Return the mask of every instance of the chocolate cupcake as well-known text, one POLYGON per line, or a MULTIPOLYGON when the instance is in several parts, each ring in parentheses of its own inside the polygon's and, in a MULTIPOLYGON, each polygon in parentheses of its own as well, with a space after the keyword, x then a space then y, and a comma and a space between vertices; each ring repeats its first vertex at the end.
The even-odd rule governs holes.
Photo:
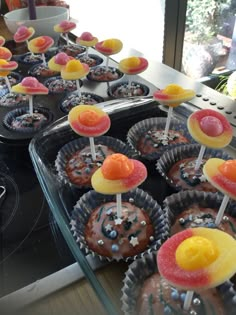
POLYGON ((127 134, 127 141, 130 146, 143 158, 151 161, 156 160, 160 157, 163 152, 177 146, 193 142, 192 138, 189 134, 186 125, 182 122, 176 119, 171 119, 170 127, 167 135, 164 134, 164 131, 166 123, 166 118, 153 117, 140 121, 130 128, 127 134))
POLYGON ((82 54, 84 54, 86 50, 86 48, 80 45, 69 43, 71 44, 66 44, 58 47, 58 51, 66 53, 67 55, 75 58, 82 54))
POLYGON ((18 108, 11 111, 6 114, 3 120, 3 124, 5 127, 11 131, 15 132, 28 133, 34 133, 39 130, 43 128, 51 122, 53 118, 52 114, 48 109, 40 107, 35 107, 33 110, 33 115, 29 115, 29 107, 20 107, 22 108, 18 108))
POLYGON ((203 157, 202 162, 198 170, 196 171, 194 170, 196 162, 201 146, 202 145, 196 144, 189 144, 174 148, 165 152, 160 158, 157 162, 156 167, 161 176, 163 176, 169 185, 177 191, 182 190, 195 190, 213 192, 217 192, 217 189, 210 184, 206 179, 202 172, 202 168, 204 164, 209 158, 213 157, 217 157, 227 160, 232 158, 225 152, 221 150, 216 150, 207 148, 203 157))
POLYGON ((28 97, 24 95, 20 94, 12 93, 7 93, 3 95, 2 95, 0 99, 0 106, 7 107, 11 107, 25 105, 28 103, 28 97))
MULTIPOLYGON (((30 52, 27 52, 27 53, 17 56, 17 62, 22 63, 22 64, 32 66, 43 62, 43 58, 41 54, 34 54, 30 52)), ((47 58, 47 54, 45 54, 46 60, 47 58)))
POLYGON ((41 63, 39 63, 30 68, 28 72, 30 76, 38 77, 43 78, 51 77, 57 75, 58 73, 59 72, 54 71, 49 68, 47 64, 41 63))
POLYGON ((78 58, 82 63, 86 63, 90 68, 93 67, 95 67, 103 63, 103 59, 99 56, 94 54, 87 54, 89 55, 84 54, 78 57, 78 58))
POLYGON ((58 172, 60 178, 64 183, 68 183, 73 186, 78 187, 87 187, 91 188, 91 178, 94 172, 101 166, 103 161, 104 161, 105 157, 113 153, 121 153, 125 154, 130 157, 134 156, 134 152, 124 143, 118 139, 112 137, 106 136, 101 136, 99 137, 95 137, 94 139, 96 154, 96 161, 92 160, 91 150, 90 148, 89 139, 84 137, 72 141, 62 147, 58 153, 55 163, 56 168, 58 172))
MULTIPOLYGON (((7 76, 10 86, 12 86, 20 82, 23 76, 16 72, 12 72, 7 76)), ((1 97, 6 94, 10 92, 9 91, 8 87, 6 83, 5 77, 0 77, 0 95, 1 97)))
POLYGON ((112 85, 109 87, 107 92, 110 97, 117 98, 135 97, 140 96, 147 96, 149 93, 149 88, 145 85, 139 82, 132 81, 130 85, 129 86, 128 81, 124 81, 112 85))
POLYGON ((100 82, 109 82, 114 81, 120 79, 123 75, 123 73, 116 68, 115 67, 97 66, 97 67, 90 69, 90 71, 88 75, 87 74, 87 79, 91 81, 100 82))
POLYGON ((73 211, 71 219, 71 228, 78 244, 81 250, 86 254, 91 254, 98 257, 102 260, 124 260, 126 261, 136 259, 158 248, 168 235, 168 223, 165 215, 161 208, 153 198, 141 189, 137 188, 129 192, 122 194, 122 214, 121 218, 117 218, 116 211, 116 195, 106 195, 100 194, 92 190, 84 194, 76 204, 73 211))
POLYGON ((199 227, 218 228, 227 233, 231 235, 235 238, 236 236, 236 203, 232 201, 228 204, 226 211, 220 224, 216 227, 215 221, 218 211, 221 205, 223 199, 223 195, 219 193, 211 193, 207 192, 190 190, 185 190, 171 195, 165 198, 163 202, 164 211, 168 214, 170 222, 171 230, 171 235, 181 231, 185 229, 195 227, 199 227))
POLYGON ((236 292, 231 281, 224 282, 223 284, 215 288, 206 290, 201 294, 194 293, 192 304, 189 311, 183 311, 183 302, 186 295, 186 291, 178 290, 170 285, 160 276, 156 262, 156 254, 155 252, 138 259, 131 263, 126 273, 123 281, 122 296, 122 310, 125 315, 161 314, 197 314, 201 315, 216 314, 224 315, 228 314, 233 315, 235 312, 235 304, 236 292))
MULTIPOLYGON (((44 85, 48 88, 50 94, 58 94, 66 92, 72 92, 77 90, 76 80, 64 80, 60 77, 62 76, 54 76, 49 78, 44 81, 44 85)), ((83 85, 82 80, 79 80, 80 87, 83 85)))

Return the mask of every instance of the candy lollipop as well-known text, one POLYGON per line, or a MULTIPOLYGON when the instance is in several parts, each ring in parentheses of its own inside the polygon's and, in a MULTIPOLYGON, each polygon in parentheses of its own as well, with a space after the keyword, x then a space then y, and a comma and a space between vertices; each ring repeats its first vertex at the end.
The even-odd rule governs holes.
POLYGON ((62 67, 61 71, 61 75, 62 79, 67 80, 75 80, 76 82, 77 90, 77 94, 80 98, 81 97, 81 93, 80 88, 79 79, 85 76, 89 73, 89 67, 87 64, 83 63, 82 63, 78 60, 72 59, 74 60, 69 60, 64 67, 62 67))
POLYGON ((29 95, 29 114, 32 115, 33 115, 33 95, 43 95, 48 94, 48 89, 34 77, 26 77, 18 84, 13 86, 11 90, 12 90, 12 92, 24 94, 29 95))
POLYGON ((158 269, 162 277, 166 279, 169 283, 177 288, 188 290, 184 301, 183 310, 189 311, 194 291, 201 291, 210 288, 216 287, 232 277, 236 271, 236 266, 235 262, 236 256, 236 242, 234 238, 227 233, 217 229, 199 227, 197 228, 191 228, 175 234, 163 244, 157 253, 157 261, 158 269))
POLYGON ((145 58, 141 57, 129 57, 124 59, 123 59, 119 62, 118 67, 119 70, 128 76, 128 90, 132 89, 131 88, 131 77, 132 75, 136 75, 146 70, 148 66, 148 62, 145 58))
POLYGON ((0 47, 2 47, 5 43, 5 38, 4 37, 0 35, 0 47))
POLYGON ((23 25, 22 25, 20 26, 19 26, 16 32, 13 36, 14 41, 17 43, 19 43, 26 42, 28 46, 28 40, 34 35, 35 31, 33 27, 27 27, 23 25))
POLYGON ((58 24, 57 23, 54 27, 54 31, 58 33, 64 33, 66 37, 67 45, 69 45, 69 41, 68 34, 69 32, 76 28, 76 23, 72 22, 73 21, 64 20, 62 21, 58 24))
POLYGON ((18 67, 18 63, 14 61, 8 61, 4 59, 0 59, 0 77, 3 77, 10 93, 11 89, 11 87, 10 82, 7 76, 11 73, 11 71, 16 69, 18 67))
POLYGON ((153 97, 161 104, 169 106, 167 119, 164 134, 167 138, 169 129, 171 118, 173 114, 173 108, 179 106, 182 102, 191 100, 195 95, 195 93, 193 90, 189 89, 184 89, 180 86, 175 84, 168 84, 163 90, 159 90, 154 93, 153 97))
POLYGON ((12 56, 12 54, 10 50, 8 48, 4 47, 0 47, 0 59, 10 60, 12 56))
POLYGON ((216 111, 209 109, 203 109, 196 112, 190 115, 187 121, 187 124, 189 132, 193 138, 195 140, 201 144, 201 148, 195 166, 195 170, 198 170, 201 164, 204 153, 206 147, 213 148, 217 149, 226 147, 232 140, 233 132, 232 128, 230 124, 226 118, 220 113, 216 111))
POLYGON ((137 187, 146 179, 147 175, 147 170, 144 164, 137 160, 131 159, 124 155, 119 153, 115 153, 107 157, 104 161, 102 166, 93 174, 91 182, 94 189, 96 191, 103 194, 116 194, 117 208, 117 215, 120 219, 122 215, 122 209, 121 194, 127 192, 132 189, 137 187))
POLYGON ((76 39, 76 43, 81 44, 79 45, 84 46, 86 47, 86 51, 85 55, 87 55, 84 57, 88 58, 88 51, 89 47, 95 46, 98 42, 98 38, 93 36, 90 32, 83 32, 80 37, 77 37, 76 39))
POLYGON ((38 53, 42 55, 43 63, 44 66, 46 66, 46 63, 45 54, 52 45, 53 47, 54 42, 53 38, 52 38, 48 36, 41 36, 33 39, 28 42, 28 48, 31 52, 36 53, 38 53))
POLYGON ((108 131, 110 127, 110 119, 108 115, 104 111, 93 105, 78 105, 71 109, 68 116, 68 120, 71 127, 76 133, 82 136, 89 137, 92 158, 95 162, 96 158, 96 155, 94 142, 94 138, 102 135, 108 131))
POLYGON ((99 42, 95 45, 95 49, 104 55, 108 56, 107 57, 106 62, 106 71, 108 70, 109 56, 119 53, 122 49, 123 47, 123 43, 118 39, 109 39, 99 42))
POLYGON ((236 160, 230 160, 226 161, 222 159, 216 158, 211 158, 203 165, 203 172, 208 181, 221 192, 225 195, 223 199, 214 224, 218 225, 221 221, 225 210, 229 200, 231 198, 236 201, 236 160))

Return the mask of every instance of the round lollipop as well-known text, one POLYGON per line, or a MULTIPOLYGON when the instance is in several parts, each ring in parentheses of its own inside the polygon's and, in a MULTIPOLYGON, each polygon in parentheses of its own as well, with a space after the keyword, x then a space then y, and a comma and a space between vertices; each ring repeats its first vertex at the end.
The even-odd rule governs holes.
POLYGON ((85 76, 89 73, 89 67, 87 64, 83 63, 82 63, 78 60, 72 59, 74 60, 69 60, 64 67, 61 68, 61 75, 62 79, 67 80, 75 80, 76 82, 77 90, 77 94, 80 98, 81 97, 81 93, 80 88, 79 79, 85 76))
POLYGON ((69 41, 68 34, 69 32, 76 28, 76 23, 72 22, 73 21, 64 20, 62 21, 58 24, 57 23, 54 27, 54 31, 58 33, 64 33, 66 38, 67 44, 68 45, 69 45, 69 41))
POLYGON ((223 199, 214 224, 218 225, 221 221, 225 210, 229 200, 231 198, 236 201, 236 160, 230 160, 226 161, 222 159, 216 158, 211 158, 203 165, 203 172, 208 181, 221 192, 225 195, 223 199))
POLYGON ((22 25, 20 26, 19 26, 16 32, 13 36, 14 41, 17 43, 19 43, 26 42, 28 46, 28 40, 34 35, 35 31, 33 27, 27 27, 23 25, 22 25))
POLYGON ((109 156, 104 160, 103 164, 93 175, 91 181, 93 189, 96 191, 103 194, 116 194, 117 210, 117 217, 121 219, 122 213, 122 207, 121 194, 126 192, 137 187, 146 179, 147 175, 147 170, 144 164, 138 160, 130 159, 126 156, 120 153, 116 153, 109 156))
POLYGON ((33 115, 33 95, 43 95, 48 94, 48 89, 34 77, 26 77, 18 84, 13 86, 11 90, 13 92, 22 94, 29 95, 29 114, 32 115, 33 115))
POLYGON ((5 42, 5 38, 4 37, 0 35, 0 47, 4 46, 5 42))
POLYGON ((3 77, 10 93, 11 89, 11 87, 10 82, 7 76, 11 73, 11 71, 16 69, 18 67, 18 63, 14 61, 8 61, 4 59, 0 59, 0 77, 3 77))
POLYGON ((31 52, 36 53, 38 53, 42 55, 43 63, 44 66, 46 66, 46 63, 45 54, 54 43, 54 39, 49 36, 41 36, 33 39, 28 42, 28 48, 31 52))
POLYGON ((236 266, 235 262, 236 256, 236 242, 234 238, 227 233, 217 229, 199 227, 197 228, 191 228, 175 234, 164 243, 157 253, 157 263, 159 272, 169 283, 177 288, 183 289, 187 291, 183 307, 184 311, 188 311, 190 307, 194 291, 201 291, 210 288, 216 287, 232 277, 236 271, 236 266))
POLYGON ((131 81, 132 75, 136 75, 146 70, 148 66, 148 62, 145 58, 141 57, 129 57, 124 59, 123 59, 119 62, 118 67, 119 70, 128 76, 128 89, 130 90, 131 85, 131 81))
POLYGON ((92 158, 95 162, 96 158, 96 155, 94 142, 94 138, 102 135, 108 131, 110 127, 111 122, 109 117, 104 111, 93 105, 80 105, 73 107, 70 111, 68 115, 68 120, 71 127, 76 133, 82 136, 89 137, 92 158))
POLYGON ((123 43, 118 39, 109 39, 99 42, 95 45, 95 49, 104 55, 107 56, 106 61, 106 71, 108 70, 109 58, 111 55, 119 53, 122 49, 123 47, 123 43))
POLYGON ((10 60, 12 58, 12 54, 10 50, 8 48, 4 47, 0 47, 0 59, 10 60))
POLYGON ((195 92, 193 90, 189 89, 184 89, 180 86, 176 84, 168 84, 164 89, 156 91, 153 96, 155 100, 156 100, 161 104, 169 106, 167 119, 164 134, 166 136, 168 136, 168 134, 171 118, 173 114, 173 108, 178 106, 183 102, 188 101, 194 97, 195 96, 195 92))
POLYGON ((233 136, 233 130, 230 124, 224 115, 216 111, 209 109, 203 109, 196 112, 190 115, 187 121, 187 124, 189 132, 193 138, 195 140, 201 144, 201 148, 195 166, 195 170, 198 170, 201 164, 204 153, 206 147, 213 148, 217 149, 226 147, 231 141, 233 136))
POLYGON ((98 42, 98 38, 93 36, 90 32, 83 32, 80 37, 77 37, 76 39, 76 43, 80 44, 81 46, 85 46, 86 48, 86 50, 85 57, 88 58, 88 51, 89 47, 95 46, 98 42))

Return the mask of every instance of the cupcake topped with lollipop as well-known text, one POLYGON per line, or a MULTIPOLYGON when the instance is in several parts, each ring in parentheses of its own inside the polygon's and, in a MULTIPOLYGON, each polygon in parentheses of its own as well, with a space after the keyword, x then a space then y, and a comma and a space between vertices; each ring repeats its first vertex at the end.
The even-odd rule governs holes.
POLYGON ((80 61, 89 65, 89 67, 93 67, 98 65, 102 63, 103 61, 104 60, 97 55, 93 54, 88 54, 89 52, 89 48, 95 46, 98 42, 98 38, 94 36, 89 32, 83 32, 80 36, 76 38, 76 43, 86 48, 85 54, 81 55, 79 58, 80 61))

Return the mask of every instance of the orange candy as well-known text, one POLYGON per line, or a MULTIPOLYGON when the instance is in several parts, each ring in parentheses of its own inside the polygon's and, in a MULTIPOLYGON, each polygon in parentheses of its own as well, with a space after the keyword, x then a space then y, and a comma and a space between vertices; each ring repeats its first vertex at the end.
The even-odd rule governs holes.
POLYGON ((110 155, 106 158, 102 166, 102 171, 103 175, 106 179, 113 180, 125 178, 127 177, 133 172, 134 168, 133 161, 131 160, 127 157, 122 154, 118 153, 110 155))
POLYGON ((234 182, 236 182, 236 160, 228 160, 219 166, 219 169, 220 173, 230 180, 234 182))
POLYGON ((90 110, 86 110, 80 113, 78 118, 81 124, 85 125, 86 126, 95 126, 100 120, 100 116, 96 111, 90 110))

